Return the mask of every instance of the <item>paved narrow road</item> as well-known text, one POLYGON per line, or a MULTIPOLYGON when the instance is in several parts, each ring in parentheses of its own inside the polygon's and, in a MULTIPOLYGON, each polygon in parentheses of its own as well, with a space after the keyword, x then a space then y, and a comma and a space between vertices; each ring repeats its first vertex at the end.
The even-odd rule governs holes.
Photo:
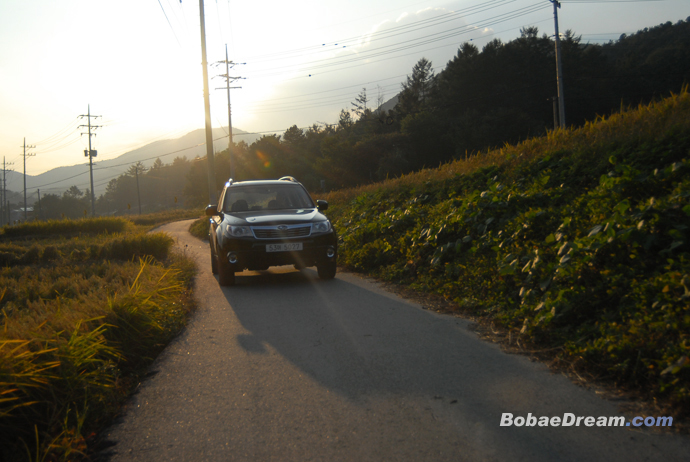
POLYGON ((169 232, 201 268, 195 285, 199 308, 186 329, 156 360, 148 377, 128 403, 122 418, 105 433, 111 445, 105 458, 114 461, 451 461, 600 461, 689 460, 690 446, 687 438, 628 427, 500 427, 501 414, 548 416, 618 416, 616 406, 522 356, 505 354, 497 346, 478 339, 460 318, 438 315, 382 290, 375 284, 351 274, 339 274, 334 281, 321 281, 311 269, 299 272, 287 267, 238 274, 236 287, 221 288, 211 273, 208 245, 188 235, 189 221, 167 225, 161 230, 169 232))

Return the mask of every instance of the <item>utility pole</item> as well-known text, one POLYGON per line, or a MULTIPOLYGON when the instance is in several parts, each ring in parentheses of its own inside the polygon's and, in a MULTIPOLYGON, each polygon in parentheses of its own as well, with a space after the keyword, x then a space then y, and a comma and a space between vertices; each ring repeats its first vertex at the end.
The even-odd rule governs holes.
POLYGON ((562 62, 561 59, 561 48, 559 30, 557 9, 561 7, 561 3, 556 0, 548 0, 553 3, 554 9, 555 33, 555 43, 557 67, 558 100, 560 128, 566 128, 564 98, 562 62))
POLYGON ((40 189, 37 189, 38 200, 39 210, 38 219, 41 220, 43 219, 43 214, 42 210, 41 203, 40 189))
MULTIPOLYGON (((93 177, 93 157, 97 157, 97 151, 92 149, 91 141, 91 137, 96 135, 92 133, 92 129, 99 128, 102 126, 91 125, 91 118, 97 118, 102 116, 92 116, 90 113, 90 105, 89 103, 87 115, 81 115, 78 117, 82 118, 87 117, 88 123, 87 125, 81 125, 78 127, 88 127, 88 138, 89 136, 88 145, 89 145, 88 152, 86 149, 84 152, 85 157, 89 157, 90 179, 91 190, 91 194, 92 216, 95 216, 95 197, 93 177)), ((83 136, 86 133, 82 133, 83 136)))
POLYGON ((139 187, 138 170, 138 165, 139 164, 135 165, 135 172, 137 187, 137 193, 138 203, 139 215, 141 215, 141 210, 140 191, 139 187))
POLYGON ((3 185, 2 189, 0 192, 0 224, 5 222, 6 218, 8 226, 10 223, 10 217, 9 202, 7 199, 7 182, 6 178, 7 166, 13 165, 13 163, 6 163, 5 157, 3 157, 3 179, 2 177, 3 185))
MULTIPOLYGON (((228 127, 229 133, 228 150, 230 162, 230 177, 235 179, 235 163, 233 159, 232 147, 233 141, 231 109, 231 105, 230 90, 242 88, 243 87, 230 87, 231 83, 237 80, 244 79, 243 77, 231 77, 229 74, 229 69, 237 64, 247 64, 245 63, 236 63, 229 61, 228 57, 227 44, 225 45, 226 57, 225 61, 220 61, 216 63, 216 65, 225 64, 226 68, 226 74, 216 76, 226 79, 226 85, 228 104, 228 127)), ((224 88, 216 88, 216 90, 222 89, 224 88)))
POLYGON ((26 145, 26 140, 24 137, 23 150, 23 177, 24 183, 23 181, 24 191, 24 220, 27 221, 27 203, 26 180, 26 156, 31 157, 35 156, 35 153, 27 153, 27 149, 34 149, 36 146, 33 145, 29 146, 26 145))
POLYGON ((205 19, 204 4, 204 0, 199 0, 200 20, 200 28, 201 40, 204 95, 205 121, 206 148, 207 152, 208 172, 209 204, 213 204, 217 203, 216 193, 215 191, 216 187, 212 129, 211 123, 210 104, 209 86, 208 81, 208 66, 206 48, 205 19))

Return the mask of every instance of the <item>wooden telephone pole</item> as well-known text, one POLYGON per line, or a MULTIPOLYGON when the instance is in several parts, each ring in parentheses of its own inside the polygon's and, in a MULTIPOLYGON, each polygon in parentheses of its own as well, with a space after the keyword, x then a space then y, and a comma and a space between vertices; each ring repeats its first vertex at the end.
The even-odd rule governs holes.
MULTIPOLYGON (((90 113, 90 105, 88 105, 88 110, 87 115, 81 115, 78 117, 82 118, 87 117, 88 123, 87 125, 81 125, 78 127, 88 127, 88 135, 89 139, 88 144, 88 152, 86 149, 84 152, 85 157, 89 157, 90 178, 91 192, 91 200, 92 216, 95 216, 95 197, 93 175, 93 157, 97 157, 97 151, 92 149, 91 141, 91 137, 96 135, 92 133, 92 129, 99 128, 102 126, 91 125, 91 118, 97 118, 102 116, 92 116, 90 113)), ((87 133, 82 133, 83 135, 87 133)))
POLYGON ((206 46, 205 21, 204 0, 199 0, 202 59, 204 94, 205 120, 205 126, 206 144, 208 168, 208 178, 209 204, 216 204, 217 201, 215 189, 216 189, 213 143, 210 108, 210 102, 208 78, 208 68, 206 46))
POLYGON ((9 226, 11 218, 10 217, 9 202, 7 199, 7 181, 6 177, 7 167, 13 165, 13 163, 6 163, 4 156, 3 158, 3 174, 2 179, 3 185, 0 196, 0 209, 3 213, 0 213, 0 225, 6 222, 9 226))
POLYGON ((23 183, 24 189, 24 220, 27 221, 27 203, 26 180, 26 157, 31 157, 35 156, 35 153, 27 153, 27 149, 33 149, 37 146, 33 145, 29 146, 26 144, 26 140, 24 137, 23 150, 23 173, 24 185, 23 183))
POLYGON ((560 127, 565 129, 566 125, 564 100, 563 77, 561 54, 561 49, 557 11, 562 5, 556 0, 550 0, 553 4, 554 10, 555 32, 555 43, 557 67, 558 102, 559 116, 560 127))

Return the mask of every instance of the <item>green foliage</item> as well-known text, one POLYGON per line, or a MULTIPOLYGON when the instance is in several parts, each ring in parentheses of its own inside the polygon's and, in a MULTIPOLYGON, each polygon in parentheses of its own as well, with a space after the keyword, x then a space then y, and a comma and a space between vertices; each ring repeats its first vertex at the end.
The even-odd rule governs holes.
POLYGON ((561 131, 551 136, 487 154, 496 162, 461 174, 449 174, 462 166, 454 163, 423 176, 424 181, 388 182, 341 202, 331 197, 329 214, 340 234, 340 262, 356 269, 423 290, 440 293, 469 310, 519 332, 520 337, 547 348, 561 348, 561 357, 626 386, 666 399, 686 412, 690 409, 690 200, 690 94, 686 93, 573 131, 561 131))
POLYGON ((200 239, 204 240, 208 239, 209 227, 209 218, 199 218, 192 223, 189 228, 189 232, 194 236, 200 239))

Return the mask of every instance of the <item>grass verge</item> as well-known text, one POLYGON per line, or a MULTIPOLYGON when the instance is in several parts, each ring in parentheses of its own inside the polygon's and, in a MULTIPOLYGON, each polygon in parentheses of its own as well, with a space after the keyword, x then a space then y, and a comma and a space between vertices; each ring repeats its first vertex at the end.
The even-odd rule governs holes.
POLYGON ((152 227, 171 222, 195 218, 199 218, 205 212, 200 209, 176 209, 141 215, 130 215, 126 218, 138 226, 145 226, 152 227))
POLYGON ((204 240, 208 239, 209 225, 209 220, 207 217, 203 217, 196 220, 190 225, 189 230, 190 234, 200 239, 204 240))

